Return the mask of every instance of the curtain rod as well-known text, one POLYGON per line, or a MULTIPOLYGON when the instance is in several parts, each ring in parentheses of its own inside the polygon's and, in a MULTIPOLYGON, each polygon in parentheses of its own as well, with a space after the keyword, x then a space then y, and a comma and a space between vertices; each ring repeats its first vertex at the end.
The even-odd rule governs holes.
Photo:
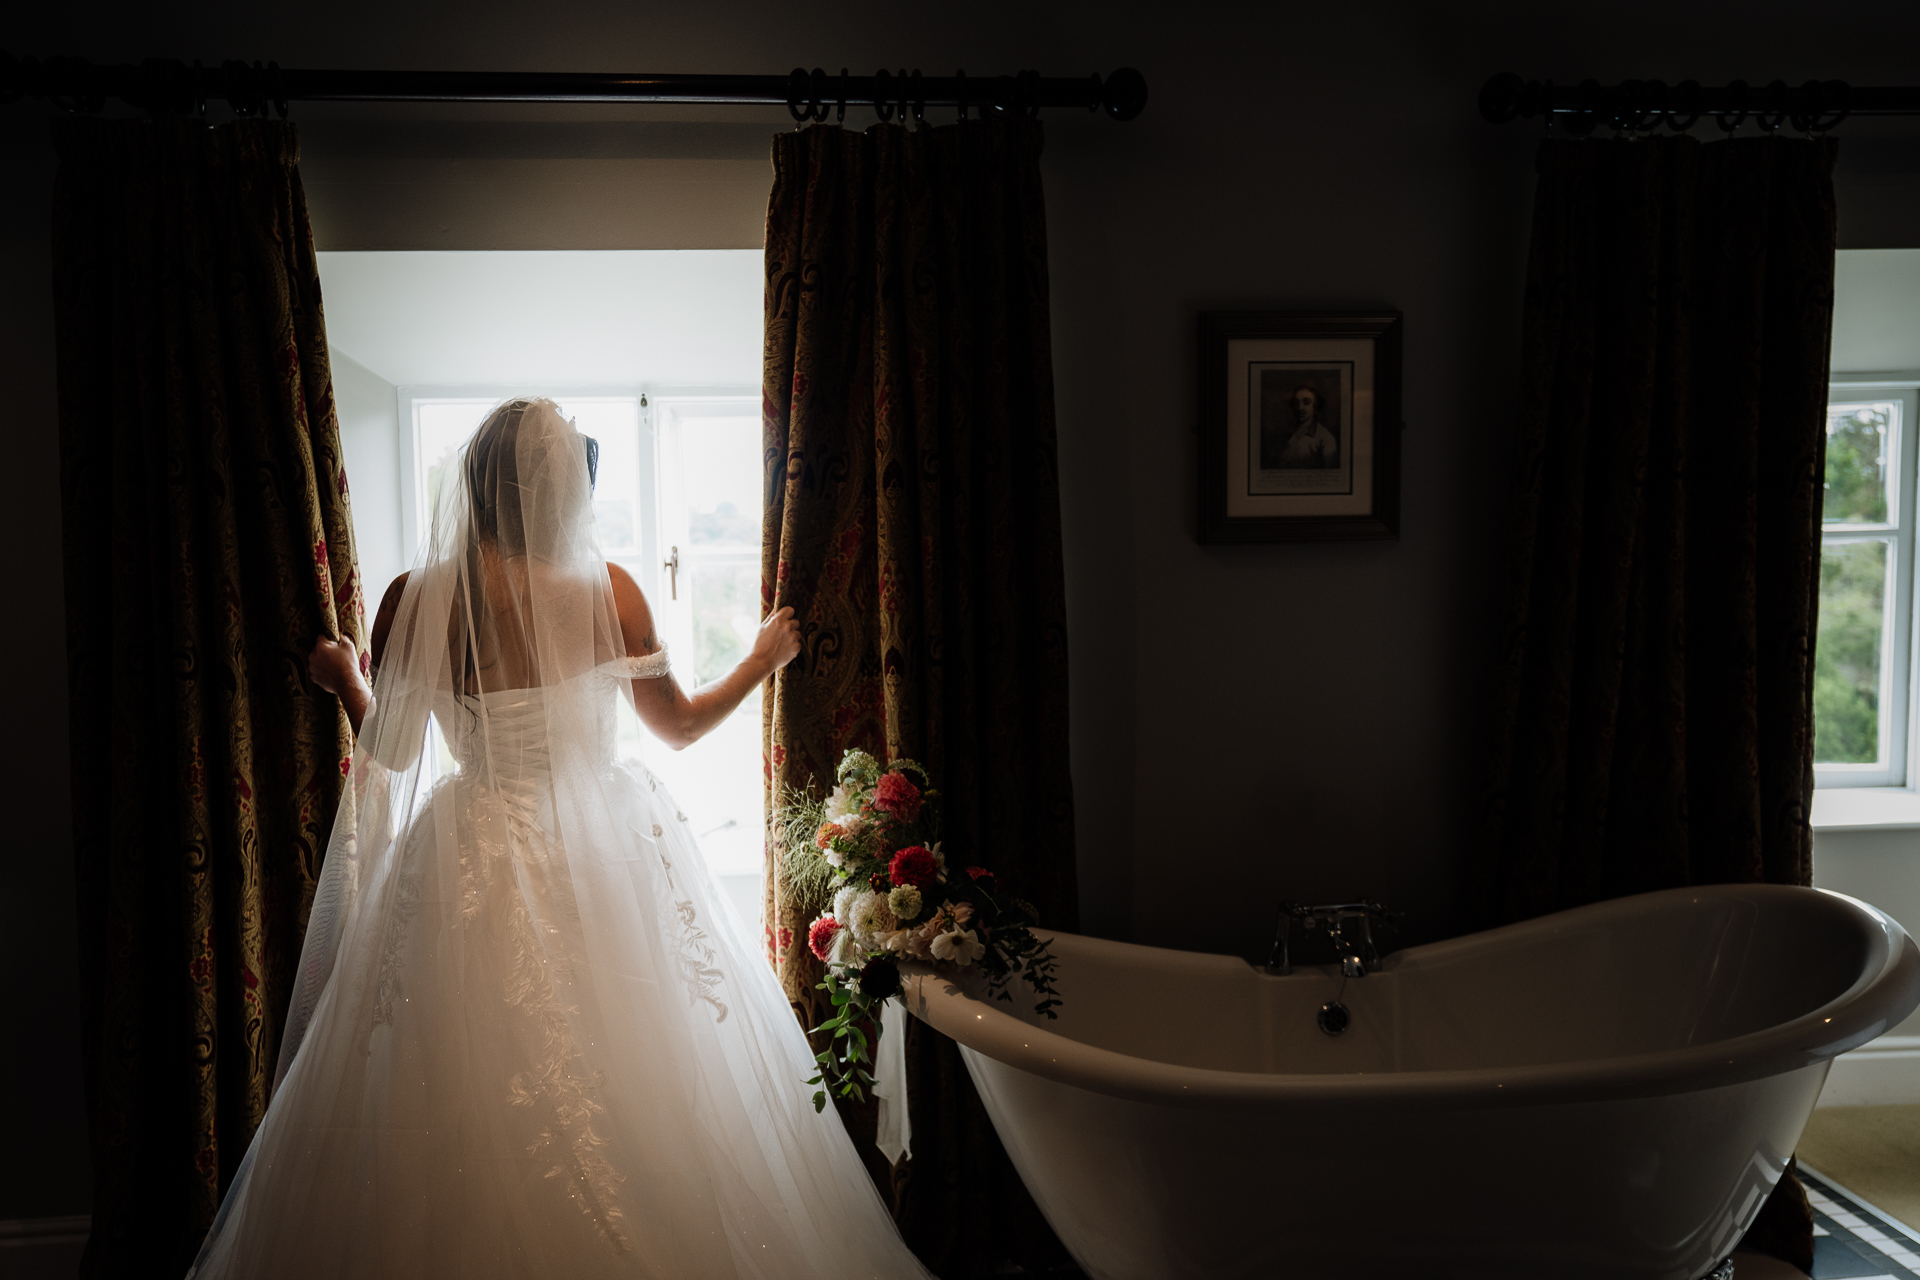
POLYGON ((1705 115, 1729 134, 1750 118, 1763 130, 1771 133, 1786 125, 1805 133, 1826 132, 1851 116, 1920 116, 1920 87, 1857 87, 1838 80, 1810 80, 1794 87, 1779 79, 1760 87, 1737 80, 1721 87, 1704 87, 1692 79, 1670 86, 1659 80, 1628 80, 1606 87, 1591 79, 1566 87, 1502 72, 1486 81, 1479 93, 1479 110, 1488 123, 1503 124, 1518 118, 1546 117, 1549 129, 1557 125, 1570 134, 1584 136, 1603 123, 1617 132, 1645 131, 1663 126, 1684 132, 1705 115))
POLYGON ((746 105, 785 105, 796 120, 843 120, 847 106, 871 106, 882 120, 922 120, 928 106, 956 107, 962 119, 970 110, 1031 116, 1048 107, 1078 107, 1130 122, 1145 108, 1149 90, 1141 72, 1126 66, 1106 76, 1047 78, 1034 71, 988 77, 924 76, 917 70, 861 76, 797 68, 787 75, 609 74, 596 73, 298 70, 231 60, 212 68, 171 59, 149 59, 140 63, 96 66, 80 57, 16 58, 0 50, 0 103, 43 98, 78 114, 98 114, 109 97, 137 106, 154 116, 204 115, 208 99, 224 99, 237 117, 264 116, 270 104, 283 119, 293 101, 404 102, 533 102, 746 105))

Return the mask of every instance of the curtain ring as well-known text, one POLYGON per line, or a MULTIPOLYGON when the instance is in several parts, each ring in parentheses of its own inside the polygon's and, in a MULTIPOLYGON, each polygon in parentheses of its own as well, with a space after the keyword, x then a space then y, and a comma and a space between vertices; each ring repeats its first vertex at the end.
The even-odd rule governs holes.
POLYGON ((875 87, 873 104, 876 115, 881 122, 891 122, 893 114, 893 107, 889 97, 891 74, 883 68, 875 72, 874 81, 875 87))
POLYGON ((1023 115, 1030 119, 1038 118, 1041 107, 1040 99, 1041 79, 1039 70, 1021 71, 1018 76, 1019 87, 1021 91, 1020 101, 1023 115))
POLYGON ((1644 82, 1636 79, 1624 80, 1616 87, 1606 91, 1606 110, 1602 113, 1606 124, 1617 134, 1624 133, 1631 138, 1637 125, 1637 113, 1632 112, 1628 106, 1644 89, 1644 82))
POLYGON ((788 109, 795 122, 826 121, 828 108, 826 99, 828 78, 823 69, 815 68, 810 74, 804 67, 796 67, 788 75, 788 109))
POLYGON ((1090 100, 1088 106, 1088 111, 1097 113, 1103 103, 1103 83, 1101 73, 1095 72, 1090 77, 1091 85, 1090 100))
POLYGON ((1597 80, 1589 79, 1582 82, 1577 88, 1579 105, 1568 114, 1569 119, 1562 124, 1567 133, 1574 137, 1585 137, 1593 133, 1600 122, 1601 90, 1597 80))
POLYGON ((840 91, 835 120, 836 125, 843 125, 847 106, 848 81, 849 73, 848 68, 843 67, 840 77, 840 91))
MULTIPOLYGON (((912 111, 916 128, 925 127, 924 113, 926 104, 922 84, 922 73, 918 68, 911 72, 910 85, 912 92, 912 111)), ((904 119, 905 101, 903 97, 903 123, 904 119)))
POLYGON ((1836 80, 1823 81, 1809 80, 1798 90, 1803 104, 1793 117, 1794 126, 1805 134, 1826 133, 1849 116, 1849 87, 1845 82, 1836 80))
POLYGON ((1748 114, 1748 102, 1750 87, 1744 80, 1734 80, 1728 84, 1726 88, 1735 108, 1729 124, 1729 115, 1722 113, 1716 113, 1716 122, 1725 135, 1731 137, 1744 122, 1748 114))
POLYGON ((966 73, 962 70, 957 70, 955 78, 958 115, 958 120, 965 121, 968 117, 968 101, 966 79, 966 73))
POLYGON ((795 67, 789 72, 787 107, 792 118, 798 123, 805 123, 809 117, 810 109, 805 106, 805 94, 807 86, 807 73, 805 67, 795 67))
POLYGON ((1783 80, 1777 80, 1769 83, 1764 91, 1763 108, 1755 112, 1755 123, 1771 136, 1775 135, 1791 114, 1791 91, 1783 80))
POLYGON ((1663 114, 1664 123, 1675 132, 1686 134, 1699 119, 1701 112, 1701 87, 1699 81, 1688 79, 1676 86, 1667 109, 1663 114), (1683 109, 1689 112, 1683 121, 1678 117, 1683 109))

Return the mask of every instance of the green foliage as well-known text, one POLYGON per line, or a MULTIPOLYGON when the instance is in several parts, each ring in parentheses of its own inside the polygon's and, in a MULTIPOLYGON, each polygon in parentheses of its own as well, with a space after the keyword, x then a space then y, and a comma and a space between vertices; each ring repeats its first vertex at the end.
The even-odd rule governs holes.
POLYGON ((691 593, 695 676, 702 682, 719 678, 733 668, 746 654, 749 644, 733 627, 734 618, 756 619, 759 615, 758 567, 726 564, 700 564, 690 568, 687 586, 691 593))
POLYGON ((775 798, 772 820, 775 849, 779 851, 782 885, 802 915, 811 916, 823 911, 830 902, 838 882, 836 870, 820 857, 814 845, 815 834, 824 820, 825 798, 809 786, 805 791, 784 785, 775 798))
POLYGON ((743 513, 732 501, 722 501, 711 512, 695 511, 689 512, 689 541, 694 546, 724 546, 728 545, 758 547, 762 539, 761 517, 757 511, 750 515, 743 513))
POLYGON ((1878 757, 1878 705, 1888 543, 1881 540, 1830 545, 1822 550, 1814 690, 1815 760, 1822 763, 1873 763, 1878 757))
MULTIPOLYGON (((1888 543, 1877 540, 1828 544, 1822 548, 1814 689, 1815 760, 1822 763, 1872 763, 1878 759, 1879 701, 1888 543)), ((1822 520, 1826 527, 1883 523, 1888 519, 1887 474, 1890 405, 1856 403, 1832 406, 1828 413, 1822 520)))
POLYGON ((1887 409, 1877 406, 1849 406, 1846 410, 1829 414, 1823 502, 1823 522, 1830 524, 1859 524, 1884 523, 1887 518, 1885 461, 1888 420, 1887 409))

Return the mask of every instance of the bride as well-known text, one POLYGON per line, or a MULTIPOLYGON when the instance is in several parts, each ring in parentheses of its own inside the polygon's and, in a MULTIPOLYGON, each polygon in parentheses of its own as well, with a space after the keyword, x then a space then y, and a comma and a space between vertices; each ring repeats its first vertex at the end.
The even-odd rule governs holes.
POLYGON ((597 450, 544 399, 513 399, 494 409, 443 476, 425 557, 386 593, 370 644, 376 675, 368 691, 350 646, 321 642, 312 660, 316 680, 345 701, 359 738, 313 907, 283 1037, 274 1097, 190 1276, 425 1277, 899 1278, 927 1276, 900 1239, 835 1113, 810 1104, 811 1052, 771 972, 715 919, 719 900, 683 814, 645 767, 613 758, 615 696, 626 690, 647 726, 677 749, 699 738, 799 649, 790 609, 774 613, 735 672, 689 696, 676 686, 638 586, 598 554, 589 503, 597 450))

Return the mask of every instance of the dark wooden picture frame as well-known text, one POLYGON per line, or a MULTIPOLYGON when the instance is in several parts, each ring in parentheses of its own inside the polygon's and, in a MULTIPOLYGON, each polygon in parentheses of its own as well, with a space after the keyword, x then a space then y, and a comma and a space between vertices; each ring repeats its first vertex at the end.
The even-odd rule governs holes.
POLYGON ((1216 311, 1199 314, 1198 540, 1204 544, 1294 541, 1391 540, 1399 537, 1402 315, 1391 311, 1315 312, 1216 311))

